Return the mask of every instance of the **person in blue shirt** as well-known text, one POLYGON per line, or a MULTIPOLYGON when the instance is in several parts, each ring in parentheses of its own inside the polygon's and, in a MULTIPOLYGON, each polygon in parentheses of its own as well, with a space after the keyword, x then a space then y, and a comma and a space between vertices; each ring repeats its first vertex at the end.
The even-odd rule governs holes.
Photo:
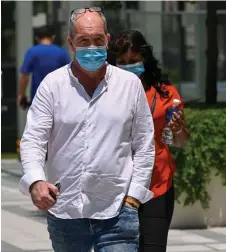
POLYGON ((65 50, 57 45, 53 44, 55 39, 55 35, 53 30, 51 26, 43 26, 37 29, 35 38, 38 44, 28 49, 25 55, 23 63, 20 70, 21 75, 19 83, 18 104, 24 110, 33 99, 40 84, 47 74, 71 62, 69 56, 65 50), (29 74, 32 74, 31 101, 29 102, 26 96, 26 90, 28 85, 29 79, 29 74))

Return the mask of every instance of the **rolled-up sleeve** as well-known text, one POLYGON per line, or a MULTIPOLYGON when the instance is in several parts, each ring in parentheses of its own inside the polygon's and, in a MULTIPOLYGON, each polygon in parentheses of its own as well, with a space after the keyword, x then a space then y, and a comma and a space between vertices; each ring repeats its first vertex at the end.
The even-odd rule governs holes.
POLYGON ((133 162, 133 173, 131 183, 128 191, 128 195, 138 200, 142 203, 144 203, 148 201, 152 198, 153 194, 149 189, 153 167, 155 158, 154 137, 154 128, 152 116, 150 110, 142 84, 138 82, 138 90, 136 98, 136 106, 135 111, 132 128, 132 140, 133 162))
POLYGON ((53 121, 53 100, 48 84, 48 75, 40 85, 37 91, 36 95, 28 112, 26 126, 21 140, 20 147, 20 152, 22 165, 24 174, 20 181, 20 191, 24 194, 29 195, 29 188, 32 183, 39 180, 46 180, 44 171, 44 167, 47 149, 47 143, 51 132, 53 121))

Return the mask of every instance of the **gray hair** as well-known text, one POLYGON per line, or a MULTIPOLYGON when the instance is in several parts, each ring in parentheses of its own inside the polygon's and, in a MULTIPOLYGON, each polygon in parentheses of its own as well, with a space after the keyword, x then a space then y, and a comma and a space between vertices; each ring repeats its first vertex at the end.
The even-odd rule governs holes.
MULTIPOLYGON (((73 38, 74 34, 74 26, 77 19, 77 15, 79 14, 76 14, 73 12, 70 17, 68 23, 68 32, 70 37, 73 38)), ((100 16, 102 19, 104 23, 104 31, 106 35, 108 32, 107 26, 107 22, 106 18, 102 12, 97 12, 100 16)))

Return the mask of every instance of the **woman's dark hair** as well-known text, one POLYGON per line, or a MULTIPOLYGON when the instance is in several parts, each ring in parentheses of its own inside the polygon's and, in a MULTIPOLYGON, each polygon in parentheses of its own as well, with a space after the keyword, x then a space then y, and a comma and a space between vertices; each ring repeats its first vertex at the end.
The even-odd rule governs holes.
POLYGON ((116 58, 126 53, 130 48, 134 52, 140 53, 144 58, 144 66, 145 70, 144 75, 144 79, 148 89, 152 86, 154 86, 157 92, 163 97, 168 97, 168 92, 162 88, 163 84, 167 85, 171 85, 171 84, 166 75, 162 74, 161 66, 158 61, 153 55, 153 49, 151 45, 147 43, 144 37, 139 31, 134 30, 130 30, 122 33, 111 42, 110 41, 108 52, 108 62, 113 65, 116 65, 116 58))

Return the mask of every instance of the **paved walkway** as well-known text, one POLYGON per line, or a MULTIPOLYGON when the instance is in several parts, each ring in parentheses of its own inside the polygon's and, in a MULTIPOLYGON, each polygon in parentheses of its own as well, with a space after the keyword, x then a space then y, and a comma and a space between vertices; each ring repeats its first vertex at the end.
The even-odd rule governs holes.
MULTIPOLYGON (((10 163, 9 161, 3 161, 2 164, 2 237, 2 252, 48 252, 53 251, 48 237, 48 233, 46 227, 46 222, 44 213, 36 209, 32 204, 29 198, 20 194, 18 187, 19 178, 21 175, 21 171, 20 167, 16 161, 10 163)), ((213 228, 205 230, 170 230, 168 244, 167 252, 210 252, 221 251, 226 252, 226 228, 213 228)))

